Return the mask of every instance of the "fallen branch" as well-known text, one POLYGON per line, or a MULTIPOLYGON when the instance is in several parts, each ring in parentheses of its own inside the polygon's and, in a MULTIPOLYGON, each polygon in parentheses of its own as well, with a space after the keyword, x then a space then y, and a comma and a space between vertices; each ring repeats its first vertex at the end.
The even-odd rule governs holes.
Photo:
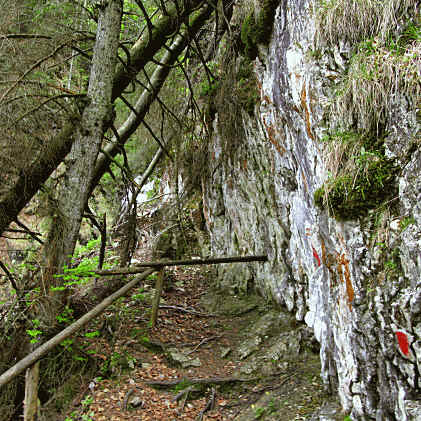
MULTIPOLYGON (((242 407, 251 405, 255 403, 259 400, 262 393, 268 390, 276 390, 281 388, 289 379, 295 375, 295 370, 294 372, 286 376, 281 382, 274 385, 268 385, 256 390, 249 390, 254 396, 246 400, 239 401, 226 405, 226 408, 233 408, 237 406, 241 406, 242 407)), ((241 408, 234 414, 234 418, 241 412, 242 408, 241 408)), ((274 376, 269 376, 272 377, 274 376)))
POLYGON ((134 391, 133 387, 132 389, 129 389, 125 395, 123 402, 122 407, 123 410, 127 410, 128 405, 128 401, 130 397, 134 392, 134 391))
POLYGON ((214 336, 209 338, 205 338, 192 350, 185 354, 185 355, 189 355, 196 351, 199 347, 206 343, 211 341, 212 340, 217 339, 221 337, 221 335, 217 335, 219 336, 214 336))
POLYGON ((215 395, 216 393, 215 388, 212 388, 211 396, 205 407, 199 414, 197 418, 197 421, 202 421, 203 419, 204 414, 208 411, 213 409, 215 405, 215 395))

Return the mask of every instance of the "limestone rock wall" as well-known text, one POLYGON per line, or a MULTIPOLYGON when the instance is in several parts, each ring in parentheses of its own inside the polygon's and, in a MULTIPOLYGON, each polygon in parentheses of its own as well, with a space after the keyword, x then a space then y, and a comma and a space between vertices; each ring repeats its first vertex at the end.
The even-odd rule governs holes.
POLYGON ((281 1, 276 13, 271 41, 267 49, 262 49, 253 66, 258 79, 261 102, 256 106, 254 119, 243 113, 245 136, 240 146, 228 157, 222 133, 218 132, 218 112, 215 117, 210 152, 210 175, 204 182, 204 212, 211 239, 211 248, 214 255, 254 254, 268 253, 269 261, 265 264, 233 265, 219 269, 221 286, 241 293, 254 286, 264 295, 282 305, 312 328, 321 346, 322 377, 332 390, 338 392, 344 411, 357 420, 421 420, 421 251, 421 147, 409 147, 420 128, 415 112, 403 99, 395 98, 396 103, 387 116, 386 154, 397 159, 402 169, 397 177, 398 195, 394 212, 382 217, 381 226, 370 223, 369 219, 339 221, 314 205, 313 194, 329 176, 325 161, 325 146, 321 140, 327 125, 334 126, 335 122, 327 112, 332 93, 332 82, 345 71, 348 59, 345 45, 341 45, 316 57, 313 53, 317 35, 313 2, 305 0, 281 1), (387 260, 391 255, 400 258, 401 267, 387 260))

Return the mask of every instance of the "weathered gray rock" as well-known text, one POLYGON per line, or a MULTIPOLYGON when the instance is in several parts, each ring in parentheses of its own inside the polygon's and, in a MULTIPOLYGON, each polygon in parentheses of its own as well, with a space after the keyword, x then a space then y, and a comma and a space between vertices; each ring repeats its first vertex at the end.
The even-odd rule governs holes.
MULTIPOLYGON (((243 113, 245 137, 232 158, 225 160, 223 133, 218 132, 218 114, 215 119, 211 150, 214 159, 210 160, 212 177, 204 184, 204 208, 213 255, 267 254, 270 260, 265 264, 226 265, 218 267, 220 286, 230 291, 246 292, 252 284, 265 296, 284 306, 313 329, 320 346, 323 379, 330 388, 338 393, 343 410, 357 420, 420 420, 421 402, 411 397, 421 395, 421 152, 419 145, 414 148, 413 140, 420 128, 413 109, 401 98, 397 97, 386 118, 388 136, 385 141, 386 154, 399 162, 402 169, 398 176, 398 211, 391 217, 384 217, 382 230, 377 230, 378 241, 373 241, 374 226, 366 220, 339 222, 314 205, 313 194, 329 176, 323 157, 324 147, 320 140, 327 127, 337 127, 340 123, 327 110, 332 98, 332 82, 339 79, 348 65, 349 49, 342 45, 331 51, 325 50, 319 60, 313 57, 316 33, 312 0, 281 1, 276 13, 272 37, 264 63, 256 59, 255 70, 261 86, 261 101, 255 120, 243 113), (400 259, 401 267, 394 263, 385 266, 384 244, 400 259)), ((244 357, 260 346, 256 339, 244 349, 244 357)))
POLYGON ((129 403, 131 407, 136 408, 142 407, 144 404, 144 403, 140 397, 136 396, 137 397, 132 398, 129 403))
POLYGON ((251 311, 257 308, 260 302, 259 297, 255 295, 243 296, 239 297, 234 295, 228 295, 225 293, 214 291, 201 297, 201 303, 204 308, 211 313, 232 316, 238 316, 249 313, 251 311))
POLYGON ((326 402, 320 409, 315 412, 311 418, 311 421, 337 421, 338 419, 338 415, 340 412, 340 407, 338 403, 339 402, 326 402))
POLYGON ((167 353, 168 357, 171 362, 177 365, 179 365, 183 368, 194 367, 200 367, 201 365, 199 358, 194 358, 189 355, 190 349, 186 349, 182 351, 175 348, 168 348, 167 353))

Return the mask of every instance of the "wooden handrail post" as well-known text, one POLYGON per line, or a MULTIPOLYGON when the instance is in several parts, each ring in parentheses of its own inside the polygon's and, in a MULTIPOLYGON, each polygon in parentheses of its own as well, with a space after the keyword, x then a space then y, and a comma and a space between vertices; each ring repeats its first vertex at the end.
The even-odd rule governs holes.
POLYGON ((38 360, 34 365, 26 369, 25 384, 24 412, 24 421, 32 421, 36 420, 38 411, 38 405, 39 401, 38 398, 39 376, 40 363, 38 360))
POLYGON ((151 328, 155 327, 157 321, 159 306, 159 304, 162 292, 163 287, 164 275, 164 267, 161 267, 158 273, 158 276, 155 285, 155 294, 153 298, 152 306, 151 323, 151 328))

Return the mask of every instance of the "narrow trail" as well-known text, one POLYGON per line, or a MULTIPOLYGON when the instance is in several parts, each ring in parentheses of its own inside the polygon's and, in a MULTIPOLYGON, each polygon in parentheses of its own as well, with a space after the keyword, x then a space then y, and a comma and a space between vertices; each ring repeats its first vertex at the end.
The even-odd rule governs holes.
POLYGON ((93 357, 104 360, 103 369, 79 394, 73 402, 73 407, 67 416, 72 420, 112 421, 129 420, 139 421, 208 420, 300 420, 311 419, 311 415, 323 402, 326 397, 319 376, 320 365, 317 353, 306 351, 291 360, 277 360, 275 354, 262 371, 250 369, 248 362, 252 356, 270 347, 271 332, 267 331, 262 342, 244 352, 244 343, 251 340, 246 336, 267 310, 262 300, 262 307, 256 304, 240 306, 228 315, 203 304, 213 298, 208 281, 207 273, 200 268, 176 268, 167 273, 157 325, 153 329, 149 327, 150 308, 154 282, 153 276, 128 296, 112 307, 99 321, 101 336, 91 338, 87 350, 93 357))

